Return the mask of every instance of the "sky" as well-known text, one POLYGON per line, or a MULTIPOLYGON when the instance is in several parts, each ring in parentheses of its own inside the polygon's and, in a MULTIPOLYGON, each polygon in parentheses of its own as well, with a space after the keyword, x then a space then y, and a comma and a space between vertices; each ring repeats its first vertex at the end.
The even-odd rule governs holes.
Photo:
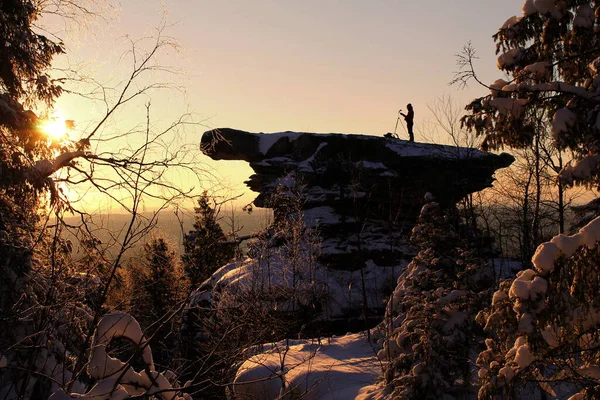
MULTIPOLYGON (((123 53, 127 49, 126 37, 134 39, 153 34, 164 20, 167 26, 162 33, 177 40, 179 48, 158 59, 179 72, 174 75, 156 75, 156 79, 171 79, 179 90, 152 95, 155 119, 165 122, 184 112, 192 112, 199 126, 184 133, 185 143, 199 143, 202 132, 211 128, 228 127, 254 132, 302 131, 332 133, 360 133, 380 136, 394 130, 399 110, 410 102, 414 105, 416 141, 424 140, 433 117, 428 108, 438 98, 449 95, 460 109, 471 99, 487 92, 474 82, 466 89, 448 85, 457 69, 456 56, 470 40, 480 57, 476 63, 477 72, 484 82, 492 82, 503 75, 496 67, 495 47, 492 36, 507 18, 520 14, 522 0, 442 0, 418 1, 396 0, 361 1, 321 0, 286 1, 122 0, 120 4, 106 12, 107 17, 90 24, 88 28, 63 32, 68 54, 58 62, 75 64, 102 82, 119 83, 128 72, 123 53)), ((226 183, 236 193, 247 192, 242 183, 252 172, 247 163, 227 161, 213 162, 197 154, 219 178, 208 181, 226 183)), ((85 103, 75 97, 63 96, 58 105, 65 117, 79 121, 79 128, 96 119, 101 107, 85 103)), ((138 111, 123 113, 113 122, 112 129, 123 130, 144 118, 138 111)), ((400 125, 397 133, 407 136, 400 125)))

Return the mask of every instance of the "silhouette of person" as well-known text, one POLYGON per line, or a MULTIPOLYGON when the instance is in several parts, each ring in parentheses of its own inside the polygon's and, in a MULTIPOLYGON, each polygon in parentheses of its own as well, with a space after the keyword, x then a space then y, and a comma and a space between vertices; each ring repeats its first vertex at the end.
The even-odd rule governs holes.
POLYGON ((408 111, 407 114, 401 113, 400 113, 404 118, 406 122, 409 135, 409 141, 414 142, 413 126, 414 114, 412 104, 409 103, 407 106, 408 111))

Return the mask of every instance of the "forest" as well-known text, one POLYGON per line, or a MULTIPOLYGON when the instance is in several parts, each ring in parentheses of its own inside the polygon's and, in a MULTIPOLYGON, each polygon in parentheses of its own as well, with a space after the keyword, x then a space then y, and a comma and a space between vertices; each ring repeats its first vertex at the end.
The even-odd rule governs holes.
POLYGON ((118 80, 105 81, 75 66, 55 65, 57 58, 68 54, 68 45, 44 26, 46 16, 77 25, 94 19, 102 23, 108 4, 62 0, 1 0, 0 5, 0 399, 188 400, 197 399, 600 399, 600 199, 600 0, 529 0, 493 34, 499 79, 488 83, 479 75, 475 47, 467 42, 459 55, 450 88, 476 87, 480 96, 463 105, 443 94, 428 105, 434 124, 417 129, 417 142, 429 135, 446 144, 416 143, 389 135, 317 134, 303 132, 253 133, 220 127, 189 138, 188 131, 206 127, 187 109, 168 121, 159 113, 171 100, 168 90, 184 98, 185 89, 169 80, 177 72, 167 61, 177 56, 178 45, 166 20, 142 39, 125 38, 127 49, 119 58, 125 70, 118 80), (237 195, 218 187, 219 174, 201 160, 246 161, 255 172, 246 183, 259 197, 242 208, 237 195), (84 123, 57 117, 58 100, 69 97, 94 105, 100 116, 84 123), (82 200, 95 198, 111 204, 109 217, 82 205, 82 200), (114 128, 119 119, 130 123, 126 129, 114 128))

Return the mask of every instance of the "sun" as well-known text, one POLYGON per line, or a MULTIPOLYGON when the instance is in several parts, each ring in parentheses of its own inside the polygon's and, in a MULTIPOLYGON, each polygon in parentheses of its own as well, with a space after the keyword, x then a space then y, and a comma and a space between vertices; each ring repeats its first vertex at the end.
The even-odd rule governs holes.
POLYGON ((44 133, 50 138, 54 140, 60 140, 64 139, 67 135, 68 130, 68 123, 60 111, 55 109, 52 114, 47 119, 43 120, 39 126, 44 133))

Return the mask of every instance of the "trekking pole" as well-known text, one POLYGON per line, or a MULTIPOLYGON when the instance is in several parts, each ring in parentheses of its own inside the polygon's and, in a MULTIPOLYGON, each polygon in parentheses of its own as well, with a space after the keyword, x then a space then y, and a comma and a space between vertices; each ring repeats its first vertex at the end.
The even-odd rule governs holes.
POLYGON ((394 131, 394 136, 395 138, 399 138, 397 134, 397 128, 400 118, 402 109, 401 108, 398 112, 398 115, 394 131))
POLYGON ((404 125, 403 123, 402 126, 402 127, 406 135, 409 136, 407 129, 404 125))

